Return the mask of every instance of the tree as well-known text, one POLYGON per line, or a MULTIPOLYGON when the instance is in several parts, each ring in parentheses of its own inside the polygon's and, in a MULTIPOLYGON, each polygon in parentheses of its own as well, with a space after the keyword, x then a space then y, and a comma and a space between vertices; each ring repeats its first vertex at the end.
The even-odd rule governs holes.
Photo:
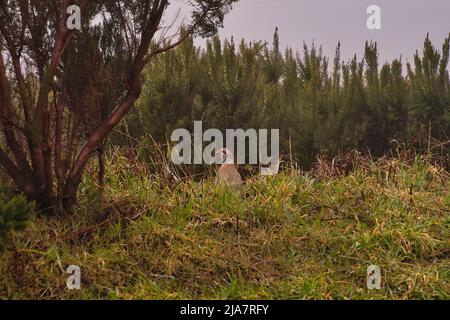
POLYGON ((139 101, 138 106, 130 117, 132 117, 130 124, 130 133, 134 136, 138 137, 147 134, 151 134, 152 138, 158 141, 165 141, 170 138, 171 132, 177 128, 184 128, 193 129, 193 121, 202 117, 197 113, 196 102, 199 94, 200 84, 204 77, 203 69, 200 62, 200 57, 199 50, 194 45, 194 39, 190 36, 183 44, 176 49, 159 56, 155 60, 147 69, 144 73, 147 80, 143 89, 143 93, 139 101))
POLYGON ((426 142, 430 137, 443 141, 450 139, 450 81, 448 69, 450 50, 450 35, 445 39, 441 52, 434 47, 427 34, 424 44, 423 54, 422 58, 417 51, 414 57, 414 68, 409 64, 407 65, 408 73, 408 78, 411 83, 411 94, 409 104, 409 113, 412 121, 410 127, 411 133, 416 143, 426 142))
POLYGON ((444 42, 442 53, 433 48, 430 41, 426 40, 424 57, 415 59, 414 67, 410 66, 409 77, 404 77, 401 57, 381 66, 379 62, 377 43, 367 41, 363 59, 354 58, 347 61, 341 61, 341 44, 337 46, 334 59, 331 63, 314 44, 310 47, 305 45, 301 53, 288 49, 282 55, 279 46, 279 34, 276 28, 271 47, 266 43, 241 41, 238 47, 232 39, 222 41, 217 37, 207 42, 205 51, 195 47, 191 39, 175 50, 160 56, 147 69, 144 93, 130 123, 135 124, 131 132, 138 138, 150 132, 158 143, 166 143, 173 129, 182 127, 192 131, 193 120, 202 120, 205 128, 280 128, 280 150, 285 154, 290 154, 304 168, 310 168, 319 152, 332 156, 355 148, 379 157, 391 148, 393 140, 411 146, 417 135, 428 142, 428 135, 446 143, 450 122, 448 64, 448 40, 444 42))
MULTIPOLYGON (((192 22, 179 37, 163 37, 169 31, 162 19, 170 4, 168 0, 80 0, 76 1, 62 0, 49 1, 33 0, 5 0, 0 3, 0 125, 6 145, 0 147, 0 164, 12 179, 17 189, 31 200, 36 200, 41 208, 49 212, 68 212, 76 202, 78 189, 88 161, 114 128, 132 108, 141 93, 142 85, 141 73, 146 65, 157 55, 175 48, 191 35, 211 36, 221 26, 225 15, 236 0, 192 0, 192 22), (120 77, 123 90, 108 115, 87 131, 87 137, 78 140, 76 109, 70 107, 69 83, 71 79, 70 56, 80 58, 86 53, 80 48, 69 53, 81 31, 67 29, 67 13, 68 5, 76 5, 80 7, 83 20, 81 33, 88 32, 94 16, 101 12, 106 22, 98 32, 112 35, 110 40, 121 47, 127 64, 120 77), (68 128, 63 128, 63 123, 67 123, 68 128)), ((79 87, 83 93, 72 105, 90 109, 93 85, 79 87)), ((90 61, 85 67, 95 70, 97 62, 105 58, 96 58, 94 49, 90 61)), ((90 37, 90 48, 96 47, 101 50, 101 37, 90 37)), ((118 49, 113 44, 110 49, 118 49)), ((79 79, 82 75, 73 75, 79 79)))

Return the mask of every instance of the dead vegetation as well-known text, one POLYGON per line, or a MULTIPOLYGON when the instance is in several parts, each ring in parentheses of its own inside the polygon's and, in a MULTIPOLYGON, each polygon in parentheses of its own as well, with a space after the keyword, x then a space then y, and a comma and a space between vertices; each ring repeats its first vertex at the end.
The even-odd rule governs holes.
POLYGON ((356 152, 341 158, 319 160, 312 172, 301 172, 293 167, 285 168, 279 176, 249 179, 239 195, 215 184, 213 176, 196 181, 186 176, 175 182, 155 173, 153 163, 145 164, 135 155, 116 150, 108 156, 104 207, 96 206, 97 189, 95 171, 85 177, 82 187, 83 200, 72 219, 36 218, 26 232, 15 237, 15 249, 5 254, 0 263, 0 296, 4 298, 59 299, 81 298, 136 299, 191 299, 195 298, 246 299, 448 299, 450 290, 450 193, 448 172, 428 156, 413 156, 385 157, 375 161, 356 152), (74 263, 82 269, 82 290, 67 291, 65 269, 74 263), (382 271, 382 290, 366 290, 366 268, 371 264, 379 265, 382 271))

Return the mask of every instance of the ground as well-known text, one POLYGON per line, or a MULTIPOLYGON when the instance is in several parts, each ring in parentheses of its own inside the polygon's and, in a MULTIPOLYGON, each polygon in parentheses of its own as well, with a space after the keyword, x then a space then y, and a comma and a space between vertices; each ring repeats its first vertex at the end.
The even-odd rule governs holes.
POLYGON ((133 169, 125 159, 117 156, 109 162, 104 207, 98 208, 94 174, 86 176, 80 196, 80 204, 72 217, 63 219, 36 217, 25 232, 14 235, 14 248, 4 253, 0 262, 0 297, 16 299, 94 299, 385 299, 450 299, 450 193, 449 174, 422 156, 409 160, 385 159, 354 164, 349 172, 339 172, 330 164, 321 163, 319 170, 305 172, 287 168, 278 176, 262 178, 256 176, 247 180, 245 185, 239 193, 215 184, 213 177, 200 181, 184 180, 177 184, 164 184, 155 176, 133 169), (67 271, 69 264, 81 267, 81 290, 66 290, 67 271), (366 271, 371 264, 381 267, 381 290, 367 290, 366 271))

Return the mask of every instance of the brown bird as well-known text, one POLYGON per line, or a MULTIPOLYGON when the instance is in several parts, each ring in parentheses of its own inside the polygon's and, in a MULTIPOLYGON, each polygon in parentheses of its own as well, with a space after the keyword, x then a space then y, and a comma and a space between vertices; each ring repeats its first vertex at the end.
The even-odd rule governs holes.
POLYGON ((216 181, 218 183, 223 183, 230 186, 235 188, 239 188, 243 183, 242 177, 239 173, 234 164, 233 157, 232 153, 226 148, 222 148, 217 152, 221 157, 223 159, 223 163, 219 169, 218 174, 216 181))

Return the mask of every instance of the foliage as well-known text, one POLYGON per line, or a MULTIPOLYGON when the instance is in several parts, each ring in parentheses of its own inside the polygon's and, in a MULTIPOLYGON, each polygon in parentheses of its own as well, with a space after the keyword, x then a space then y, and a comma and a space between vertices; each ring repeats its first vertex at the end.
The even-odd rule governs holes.
POLYGON ((181 27, 175 23, 166 25, 167 9, 174 4, 167 0, 80 0, 71 2, 63 0, 47 1, 9 0, 1 2, 0 19, 0 126, 1 130, 0 165, 12 180, 16 188, 30 200, 36 200, 42 212, 50 214, 68 214, 77 200, 77 193, 87 165, 96 152, 101 163, 103 158, 104 145, 111 132, 133 107, 142 90, 142 70, 155 56, 175 48, 190 35, 212 36, 222 24, 224 17, 237 0, 190 0, 191 23, 183 25, 185 31, 177 37, 167 36, 166 32, 177 34, 181 27), (78 5, 82 19, 80 30, 69 28, 67 22, 69 5, 78 5))
MULTIPOLYGON (((369 151, 372 155, 381 156, 400 143, 423 150, 429 149, 431 141, 437 140, 445 144, 450 139, 450 84, 448 71, 449 39, 445 39, 441 52, 434 48, 428 36, 425 41, 423 54, 416 53, 413 65, 408 64, 404 76, 402 58, 381 65, 378 58, 379 50, 376 43, 366 42, 364 56, 360 61, 355 55, 350 61, 341 61, 341 47, 339 43, 332 63, 314 43, 311 48, 305 44, 301 53, 289 49, 282 55, 279 46, 279 33, 276 29, 272 47, 258 42, 245 43, 243 39, 237 47, 233 39, 222 42, 216 37, 207 42, 205 50, 194 47, 192 38, 176 50, 159 57, 145 71, 147 78, 137 110, 128 121, 133 128, 132 135, 138 137, 149 133, 159 142, 166 143, 175 127, 192 129, 193 121, 202 120, 205 128, 279 128, 281 132, 281 146, 283 154, 293 153, 294 158, 305 168, 311 167, 318 154, 336 155, 354 149, 369 151)), ((450 154, 447 148, 439 150, 442 155, 450 154)))
MULTIPOLYGON (((288 167, 279 176, 249 179, 239 195, 216 185, 213 178, 199 182, 184 180, 175 186, 167 185, 158 177, 148 175, 125 154, 117 152, 107 157, 108 174, 105 192, 113 204, 95 212, 96 202, 83 202, 72 219, 61 220, 40 218, 24 233, 16 237, 17 254, 10 253, 0 260, 0 297, 22 299, 337 299, 448 299, 450 284, 449 236, 450 222, 448 214, 450 207, 449 173, 423 156, 401 153, 396 157, 387 157, 374 161, 356 154, 330 161, 322 159, 313 171, 305 173, 288 167), (382 290, 368 290, 366 286, 366 270, 371 263, 380 266, 382 273, 382 290), (81 290, 67 290, 65 269, 70 265, 81 266, 81 290)), ((83 199, 95 183, 94 177, 86 176, 82 186, 83 199)))
POLYGON ((35 204, 33 202, 29 203, 25 196, 15 196, 9 202, 0 201, 0 252, 6 249, 6 247, 10 244, 11 238, 12 233, 18 231, 22 231, 26 228, 28 220, 30 219, 33 212, 35 204))

